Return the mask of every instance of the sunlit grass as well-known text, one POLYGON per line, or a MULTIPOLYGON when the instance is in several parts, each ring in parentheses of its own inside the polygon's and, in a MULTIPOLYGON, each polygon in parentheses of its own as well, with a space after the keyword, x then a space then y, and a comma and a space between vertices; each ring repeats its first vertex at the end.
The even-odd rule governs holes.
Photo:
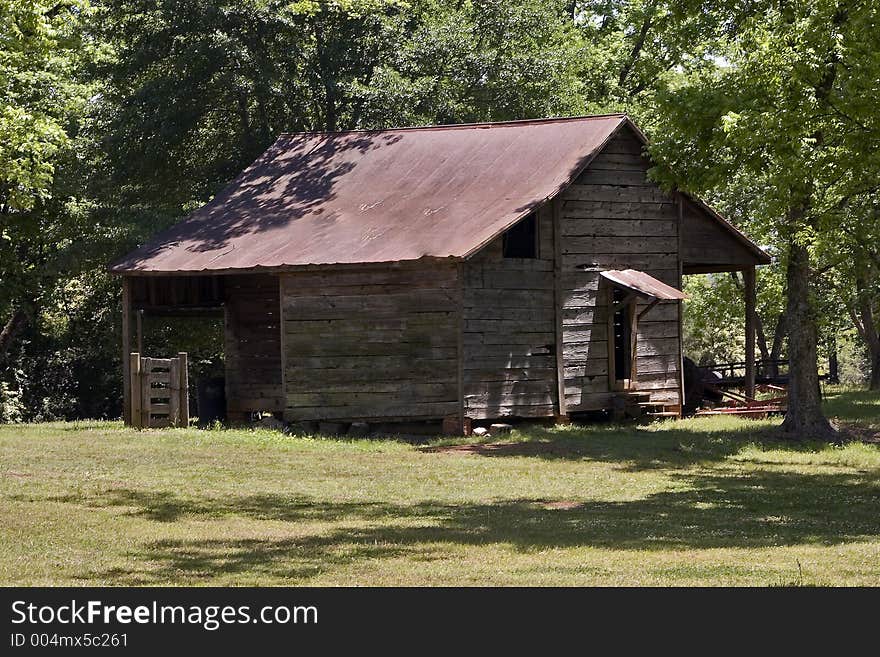
MULTIPOLYGON (((779 442, 773 430, 779 418, 756 421, 722 416, 634 425, 523 427, 501 438, 413 441, 289 436, 269 431, 129 430, 112 421, 0 426, 0 584, 125 584, 492 585, 695 585, 880 584, 880 447, 851 441, 841 446, 779 442)), ((880 394, 835 388, 828 396, 827 410, 843 424, 867 430, 880 424, 880 394)))

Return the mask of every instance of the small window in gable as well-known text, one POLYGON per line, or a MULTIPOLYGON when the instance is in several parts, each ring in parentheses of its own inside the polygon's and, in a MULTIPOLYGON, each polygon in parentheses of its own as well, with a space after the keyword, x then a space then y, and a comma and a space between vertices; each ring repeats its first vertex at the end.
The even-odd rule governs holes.
POLYGON ((538 237, 537 232, 537 215, 533 212, 528 215, 509 229, 503 235, 503 258, 528 258, 533 259, 537 258, 538 237))

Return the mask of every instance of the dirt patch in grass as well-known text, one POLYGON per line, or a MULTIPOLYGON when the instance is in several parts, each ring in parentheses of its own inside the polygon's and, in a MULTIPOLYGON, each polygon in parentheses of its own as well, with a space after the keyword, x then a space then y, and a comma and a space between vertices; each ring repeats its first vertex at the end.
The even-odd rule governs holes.
POLYGON ((468 444, 445 446, 433 446, 421 448, 425 452, 447 454, 458 454, 501 457, 520 456, 528 457, 533 456, 556 456, 565 457, 578 456, 578 449, 556 443, 537 441, 527 442, 507 442, 468 444))
POLYGON ((556 501, 552 502, 549 502, 543 505, 543 508, 550 510, 570 510, 577 509, 583 506, 583 502, 569 501, 556 501))

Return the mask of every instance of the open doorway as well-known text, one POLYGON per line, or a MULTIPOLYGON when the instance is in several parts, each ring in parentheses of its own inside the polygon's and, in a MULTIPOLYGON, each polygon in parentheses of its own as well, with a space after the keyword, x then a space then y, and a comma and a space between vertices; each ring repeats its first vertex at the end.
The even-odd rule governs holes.
POLYGON ((635 318, 635 297, 626 290, 612 285, 610 296, 610 302, 611 311, 609 325, 610 343, 609 358, 610 380, 613 390, 627 390, 632 387, 635 380, 636 331, 634 326, 635 318))

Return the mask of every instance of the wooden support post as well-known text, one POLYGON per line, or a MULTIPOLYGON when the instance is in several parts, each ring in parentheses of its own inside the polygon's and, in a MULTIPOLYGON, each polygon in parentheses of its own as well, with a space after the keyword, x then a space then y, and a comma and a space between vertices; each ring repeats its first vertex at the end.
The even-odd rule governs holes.
POLYGON ((279 329, 280 361, 281 393, 281 410, 280 419, 284 421, 287 405, 287 352, 285 336, 286 332, 284 300, 285 296, 285 277, 279 274, 278 281, 279 312, 278 319, 279 329))
POLYGON ((143 316, 144 312, 142 309, 136 311, 136 345, 138 353, 144 353, 143 346, 143 316))
POLYGON ((122 283, 122 328, 121 333, 123 396, 123 420, 126 425, 132 425, 131 384, 130 378, 131 374, 130 370, 131 336, 130 316, 131 304, 131 279, 123 276, 122 283))
POLYGON ((629 388, 634 390, 638 388, 638 369, 637 365, 638 357, 638 324, 637 303, 634 298, 627 308, 628 320, 630 328, 630 340, 629 351, 630 357, 629 388))
MULTIPOLYGON (((683 416, 684 408, 686 403, 684 379, 683 330, 683 321, 684 303, 681 299, 676 302, 678 319, 678 337, 677 344, 679 353, 677 361, 678 367, 679 409, 679 417, 683 416)), ((683 248, 684 196, 677 192, 678 207, 677 226, 677 247, 678 289, 683 290, 683 248)))
POLYGON ((470 426, 466 419, 464 379, 465 375, 464 362, 465 355, 464 350, 464 330, 465 326, 464 313, 464 298, 465 290, 464 277, 465 273, 463 263, 459 262, 457 266, 457 299, 456 303, 457 321, 457 340, 456 344, 457 364, 457 382, 458 412, 457 412, 459 435, 467 436, 471 435, 470 426))
POLYGON ((554 278, 555 343, 555 361, 557 373, 557 423, 564 421, 567 417, 567 406, 565 390, 563 316, 563 308, 564 298, 562 277, 561 228, 561 219, 562 201, 558 197, 551 200, 553 244, 554 278))
POLYGON ((150 377, 153 367, 152 358, 142 358, 140 362, 140 369, 141 373, 140 380, 141 403, 140 414, 140 428, 151 428, 152 389, 152 383, 150 377))
POLYGON ((756 360, 755 356, 756 340, 756 283, 755 266, 743 270, 746 320, 745 325, 745 393, 747 397, 754 398, 755 394, 756 360))
POLYGON ((189 398, 188 375, 188 356, 186 352, 178 352, 179 370, 179 388, 180 392, 179 421, 178 426, 185 428, 189 427, 189 398))
POLYGON ((142 428, 142 396, 141 387, 143 383, 143 378, 141 372, 141 360, 140 353, 130 353, 128 358, 125 360, 129 362, 130 381, 129 388, 129 401, 130 405, 129 409, 130 417, 129 425, 138 428, 142 428))
POLYGON ((168 390, 169 395, 168 402, 169 413, 168 414, 168 420, 169 426, 174 427, 180 426, 180 399, 181 395, 180 384, 180 360, 172 358, 169 369, 168 390))

